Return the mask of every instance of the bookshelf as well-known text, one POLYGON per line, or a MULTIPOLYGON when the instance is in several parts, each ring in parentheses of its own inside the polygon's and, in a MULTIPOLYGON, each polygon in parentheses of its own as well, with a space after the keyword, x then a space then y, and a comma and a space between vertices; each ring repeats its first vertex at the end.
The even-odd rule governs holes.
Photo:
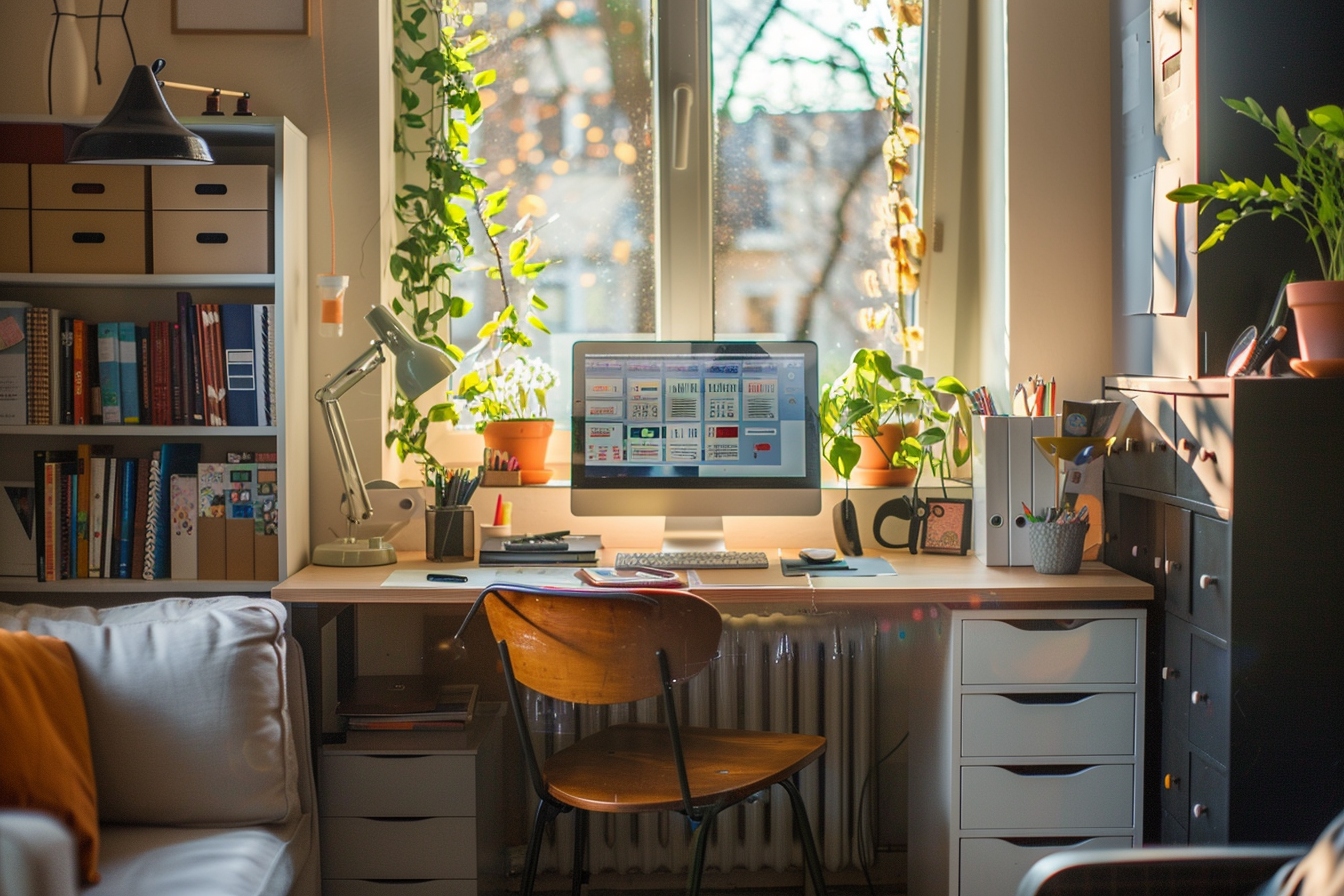
MULTIPOLYGON (((280 581, 304 566, 308 557, 309 506, 308 469, 308 415, 311 396, 307 376, 307 137, 286 119, 265 117, 231 118, 184 118, 182 123, 203 136, 220 165, 264 165, 270 167, 268 224, 270 273, 101 274, 97 273, 0 273, 0 299, 58 308, 74 316, 93 321, 124 320, 143 325, 152 320, 177 319, 176 296, 179 291, 190 292, 194 303, 275 304, 275 425, 247 426, 145 425, 0 425, 0 480, 31 481, 34 449, 72 449, 82 443, 111 444, 115 455, 146 458, 165 442, 196 442, 202 445, 201 462, 222 463, 229 451, 276 453, 280 515, 278 537, 280 581)), ((48 582, 0 572, 0 598, 59 602, 59 594, 85 601, 130 599, 139 594, 265 593, 277 582, 259 580, 74 578, 48 582)), ((0 123, 47 123, 51 120, 0 115, 0 123)), ((93 126, 95 119, 68 122, 76 126, 93 126)))

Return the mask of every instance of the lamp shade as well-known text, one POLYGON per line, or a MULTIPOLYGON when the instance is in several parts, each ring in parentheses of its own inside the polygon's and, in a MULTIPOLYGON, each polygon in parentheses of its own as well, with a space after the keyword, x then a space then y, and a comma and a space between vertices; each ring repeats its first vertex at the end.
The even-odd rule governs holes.
POLYGON ((398 390, 409 400, 414 400, 451 375, 456 368, 455 362, 441 349, 415 339, 387 307, 379 305, 372 308, 365 319, 394 356, 394 375, 398 390))
POLYGON ((100 123, 76 138, 67 161, 73 163, 154 165, 177 164, 212 164, 213 159, 207 145, 203 139, 180 124, 166 105, 155 76, 163 61, 157 60, 154 70, 144 65, 134 66, 115 105, 100 123))

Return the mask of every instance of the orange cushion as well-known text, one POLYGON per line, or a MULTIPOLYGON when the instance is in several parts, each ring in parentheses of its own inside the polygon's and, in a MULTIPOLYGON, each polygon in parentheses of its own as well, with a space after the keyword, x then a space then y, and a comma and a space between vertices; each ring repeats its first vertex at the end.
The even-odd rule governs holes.
POLYGON ((81 876, 87 884, 99 882, 97 867, 99 836, 95 783, 87 720, 77 673, 68 645, 58 638, 0 629, 0 719, 6 720, 0 726, 0 806, 48 811, 72 829, 78 846, 81 876))

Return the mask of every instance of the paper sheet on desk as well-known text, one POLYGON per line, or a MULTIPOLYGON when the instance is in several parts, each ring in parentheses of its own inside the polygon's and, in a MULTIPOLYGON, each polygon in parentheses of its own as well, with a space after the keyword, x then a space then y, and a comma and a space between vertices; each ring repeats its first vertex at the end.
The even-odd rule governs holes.
POLYGON ((570 567, 509 567, 501 566, 488 568, 460 567, 445 569, 443 573, 467 577, 465 583, 452 582, 448 583, 427 581, 427 575, 435 574, 433 570, 398 569, 391 572, 380 587, 403 588, 454 588, 482 590, 493 584, 506 583, 535 586, 568 587, 582 587, 582 583, 575 576, 575 569, 570 567))

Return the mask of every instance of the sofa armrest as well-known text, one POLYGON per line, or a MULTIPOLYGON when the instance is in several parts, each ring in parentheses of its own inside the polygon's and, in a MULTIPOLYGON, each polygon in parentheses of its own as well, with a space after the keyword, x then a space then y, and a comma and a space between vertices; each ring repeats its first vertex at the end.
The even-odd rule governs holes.
POLYGON ((0 894, 42 894, 46 896, 75 896, 78 892, 76 846, 73 834, 55 818, 43 812, 0 809, 0 894))
POLYGON ((1065 851, 1049 855, 1033 865, 1019 885, 1018 896, 1117 896, 1136 893, 1179 896, 1244 896, 1273 876, 1284 864, 1301 856, 1308 847, 1303 846, 1246 846, 1162 847, 1065 851))

